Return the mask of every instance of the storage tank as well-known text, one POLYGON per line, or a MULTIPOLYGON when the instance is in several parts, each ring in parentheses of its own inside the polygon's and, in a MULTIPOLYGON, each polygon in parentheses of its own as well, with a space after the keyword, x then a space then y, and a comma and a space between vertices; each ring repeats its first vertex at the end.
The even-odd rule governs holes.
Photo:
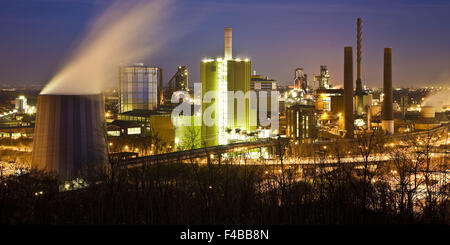
POLYGON ((431 106, 422 106, 421 109, 421 116, 424 118, 434 118, 435 116, 435 107, 431 106))
POLYGON ((32 168, 58 174, 60 180, 70 180, 90 174, 106 166, 108 161, 105 128, 104 105, 102 94, 84 95, 62 95, 42 94, 38 96, 38 104, 32 156, 32 168))

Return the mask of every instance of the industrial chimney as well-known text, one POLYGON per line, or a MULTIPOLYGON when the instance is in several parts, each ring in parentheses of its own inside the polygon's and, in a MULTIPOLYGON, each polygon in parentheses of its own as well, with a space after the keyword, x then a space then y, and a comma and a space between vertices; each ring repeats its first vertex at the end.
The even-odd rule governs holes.
POLYGON ((232 59, 232 28, 224 28, 224 59, 232 59))
POLYGON ((362 19, 358 17, 357 22, 357 71, 356 90, 357 106, 356 111, 357 109, 357 114, 360 115, 362 114, 364 110, 363 105, 363 91, 362 87, 361 70, 362 50, 362 19))
POLYGON ((105 130, 104 107, 103 98, 101 94, 88 95, 63 95, 41 94, 38 98, 38 106, 34 137, 34 142, 32 156, 32 167, 39 170, 57 173, 61 180, 71 180, 77 177, 81 177, 93 173, 106 165, 107 161, 107 151, 105 130))
POLYGON ((344 50, 344 122, 346 134, 345 135, 346 138, 353 138, 353 123, 354 125, 353 116, 353 58, 352 47, 345 47, 344 50))
POLYGON ((384 98, 382 116, 383 114, 382 121, 382 127, 383 131, 385 131, 390 134, 394 133, 393 107, 392 81, 392 48, 385 48, 384 51, 384 81, 383 79, 384 85, 384 98))

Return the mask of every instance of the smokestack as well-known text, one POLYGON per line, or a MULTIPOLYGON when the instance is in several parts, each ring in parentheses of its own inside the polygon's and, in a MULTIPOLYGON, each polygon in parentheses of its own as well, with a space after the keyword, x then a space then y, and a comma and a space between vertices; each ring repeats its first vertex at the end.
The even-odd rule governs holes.
POLYGON ((77 177, 82 177, 106 166, 108 160, 107 155, 107 149, 105 133, 105 116, 103 98, 101 94, 96 94, 92 95, 38 95, 38 106, 36 122, 34 134, 34 142, 32 156, 32 168, 57 173, 61 180, 72 180, 77 177))
POLYGON ((390 134, 394 133, 393 107, 392 83, 392 48, 385 48, 384 51, 384 81, 383 79, 384 85, 384 96, 382 125, 382 129, 390 134))
POLYGON ((359 18, 357 20, 357 80, 360 83, 357 82, 357 90, 359 86, 362 91, 361 76, 361 68, 362 50, 361 52, 362 46, 362 20, 363 19, 359 18))
POLYGON ((158 104, 159 106, 164 104, 164 96, 163 81, 163 77, 162 68, 158 68, 159 76, 159 81, 158 88, 159 96, 158 94, 159 99, 158 100, 158 104))
POLYGON ((367 105, 369 106, 366 106, 366 110, 367 122, 367 130, 370 131, 371 131, 371 125, 372 115, 371 110, 372 112, 371 105, 367 105))
POLYGON ((352 47, 345 47, 344 50, 344 123, 346 132, 345 137, 348 138, 353 138, 353 123, 354 125, 353 116, 353 58, 352 47))
POLYGON ((363 105, 363 91, 362 87, 361 70, 362 50, 362 19, 358 17, 357 22, 357 72, 356 89, 355 94, 357 95, 356 104, 356 111, 358 115, 362 114, 364 110, 363 105))
POLYGON ((224 59, 232 59, 232 28, 225 28, 224 31, 224 59))

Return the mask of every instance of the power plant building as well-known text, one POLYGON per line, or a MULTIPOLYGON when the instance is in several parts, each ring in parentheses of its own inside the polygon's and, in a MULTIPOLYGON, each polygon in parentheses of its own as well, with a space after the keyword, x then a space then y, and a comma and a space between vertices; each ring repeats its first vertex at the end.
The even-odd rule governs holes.
POLYGON ((308 87, 307 80, 307 76, 304 72, 303 68, 298 68, 295 70, 294 85, 294 89, 299 90, 301 89, 305 91, 307 90, 307 85, 308 87))
POLYGON ((329 89, 330 87, 329 81, 330 77, 328 68, 324 65, 321 65, 320 68, 320 75, 318 76, 313 75, 314 81, 318 81, 319 83, 318 89, 329 89))
POLYGON ((144 66, 145 65, 141 63, 133 65, 120 67, 119 84, 119 112, 122 113, 135 110, 153 110, 157 109, 159 103, 160 89, 163 89, 158 85, 162 80, 162 73, 160 68, 144 66))
POLYGON ((317 138, 318 134, 317 122, 315 109, 313 105, 305 105, 297 104, 293 105, 286 109, 286 137, 290 138, 301 139, 313 139, 317 138))
MULTIPOLYGON (((257 104, 258 106, 260 102, 260 96, 261 96, 265 93, 267 100, 266 99, 267 107, 267 115, 270 115, 272 110, 271 106, 272 100, 272 99, 271 95, 273 91, 278 91, 278 81, 277 81, 266 76, 264 79, 261 75, 252 75, 251 78, 250 84, 250 88, 251 90, 256 92, 257 104)), ((258 126, 262 127, 261 123, 259 121, 259 105, 257 108, 258 122, 258 126)))
MULTIPOLYGON (((251 63, 249 59, 232 58, 232 32, 231 28, 225 28, 225 47, 224 58, 210 59, 204 59, 201 63, 202 98, 208 92, 212 92, 216 94, 217 101, 211 100, 211 103, 203 102, 202 107, 202 114, 205 118, 205 111, 208 108, 214 109, 212 116, 214 123, 213 125, 206 125, 203 121, 202 126, 202 143, 206 146, 211 146, 225 144, 229 143, 232 138, 229 132, 233 133, 238 132, 251 131, 256 125, 256 116, 250 114, 250 98, 245 98, 244 102, 228 101, 228 92, 235 92, 242 91, 245 95, 250 89, 251 63), (237 114, 238 107, 246 109, 244 115, 237 114), (251 119, 254 123, 250 123, 251 119)), ((254 108, 255 112, 256 115, 256 108, 254 108)))

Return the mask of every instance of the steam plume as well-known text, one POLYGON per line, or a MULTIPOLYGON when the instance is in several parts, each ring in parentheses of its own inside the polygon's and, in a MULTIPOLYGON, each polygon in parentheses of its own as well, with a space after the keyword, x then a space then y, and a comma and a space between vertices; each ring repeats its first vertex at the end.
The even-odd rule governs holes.
POLYGON ((448 90, 446 90, 427 96, 425 99, 422 104, 424 106, 431 106, 435 107, 438 112, 442 110, 442 107, 446 106, 450 106, 450 98, 448 94, 448 90))
POLYGON ((95 94, 100 93, 105 84, 117 81, 118 67, 121 64, 126 64, 138 62, 154 53, 168 39, 167 35, 163 35, 165 21, 169 15, 172 0, 134 1, 126 0, 128 1, 117 1, 105 10, 91 25, 85 37, 70 60, 65 67, 58 72, 42 90, 41 94, 95 94))

